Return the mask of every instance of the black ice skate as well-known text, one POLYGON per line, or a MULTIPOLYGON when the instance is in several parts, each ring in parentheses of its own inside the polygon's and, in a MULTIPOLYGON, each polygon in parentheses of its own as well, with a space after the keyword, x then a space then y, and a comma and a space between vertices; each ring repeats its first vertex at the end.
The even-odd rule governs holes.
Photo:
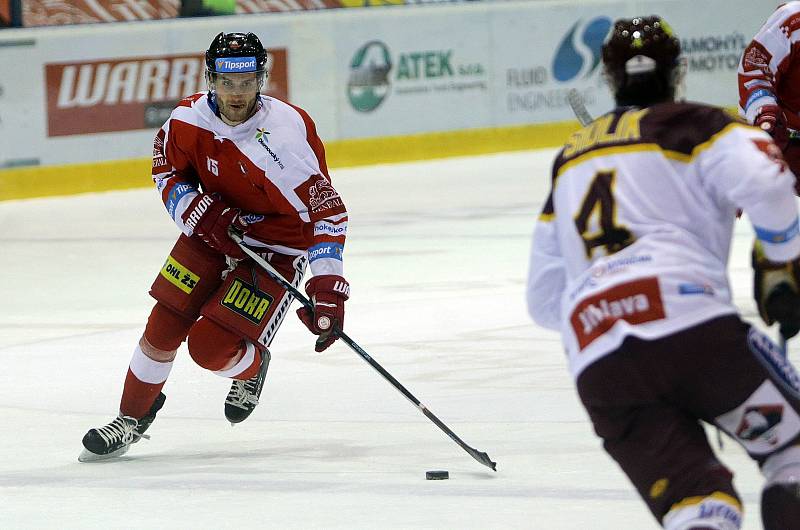
POLYGON ((120 415, 107 425, 103 427, 90 429, 86 434, 82 441, 84 449, 77 459, 81 462, 89 462, 108 459, 124 455, 128 450, 131 444, 137 442, 141 438, 150 438, 144 434, 155 418, 156 414, 162 407, 165 401, 164 393, 160 393, 146 415, 141 419, 120 415))
POLYGON ((260 351, 261 359, 261 364, 258 373, 250 379, 244 381, 240 380, 234 380, 225 401, 225 415, 229 422, 234 425, 243 421, 250 415, 257 405, 263 388, 266 375, 271 356, 268 350, 260 351))

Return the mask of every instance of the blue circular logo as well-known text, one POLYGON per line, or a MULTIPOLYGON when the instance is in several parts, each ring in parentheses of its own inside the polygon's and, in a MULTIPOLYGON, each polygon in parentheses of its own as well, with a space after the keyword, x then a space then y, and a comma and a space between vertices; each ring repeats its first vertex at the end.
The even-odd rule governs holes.
POLYGON ((612 19, 602 16, 593 19, 586 23, 580 20, 572 26, 559 44, 553 62, 553 75, 557 81, 566 82, 581 76, 585 78, 590 76, 595 71, 601 60, 602 45, 605 38, 612 26, 612 19))

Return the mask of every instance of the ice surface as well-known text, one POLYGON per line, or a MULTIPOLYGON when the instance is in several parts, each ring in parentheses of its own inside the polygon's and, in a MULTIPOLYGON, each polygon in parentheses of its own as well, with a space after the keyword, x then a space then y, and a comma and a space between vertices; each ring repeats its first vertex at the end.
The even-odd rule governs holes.
MULTIPOLYGON (((88 428, 105 424, 116 414, 125 370, 153 303, 146 293, 178 233, 153 190, 144 190, 0 203, 0 360, 0 528, 294 528, 646 529, 658 528, 621 473, 604 453, 577 401, 556 334, 534 327, 524 309, 523 290, 531 230, 548 188, 551 150, 334 171, 334 180, 351 213, 345 272, 353 287, 345 324, 349 334, 466 442, 499 462, 497 474, 475 462, 349 349, 339 343, 323 354, 313 352, 313 338, 291 314, 273 344, 273 358, 261 404, 246 422, 232 429, 222 414, 229 383, 195 366, 183 347, 165 389, 168 398, 149 434, 118 462, 78 464, 81 438, 88 428), (425 481, 425 470, 448 469, 450 481, 425 481)), ((745 529, 759 529, 757 500, 762 478, 743 452, 728 441, 721 458, 737 471, 736 483, 747 507, 745 529)), ((748 264, 750 229, 741 221, 731 256, 735 298, 746 314, 753 315, 748 264)))

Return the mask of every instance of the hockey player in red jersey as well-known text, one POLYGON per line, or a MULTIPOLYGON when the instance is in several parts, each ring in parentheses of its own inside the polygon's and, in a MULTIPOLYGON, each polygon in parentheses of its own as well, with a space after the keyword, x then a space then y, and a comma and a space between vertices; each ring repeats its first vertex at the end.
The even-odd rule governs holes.
MULTIPOLYGON (((800 175, 800 78, 800 54, 797 43, 800 36, 800 2, 792 1, 781 5, 767 20, 744 51, 738 69, 739 112, 748 122, 761 128, 770 134, 782 151, 785 159, 794 173, 800 175)), ((794 188, 800 196, 800 183, 794 188)))
POLYGON ((800 378, 779 347, 766 336, 740 319, 732 300, 727 275, 727 263, 737 207, 741 207, 754 227, 757 240, 753 256, 755 294, 761 316, 768 325, 777 321, 786 337, 800 330, 800 233, 793 187, 795 179, 767 132, 734 120, 718 107, 673 101, 682 74, 679 39, 659 16, 618 20, 603 47, 603 66, 618 107, 572 135, 554 161, 551 191, 534 230, 527 294, 529 312, 537 323, 560 331, 579 396, 605 449, 619 464, 659 522, 668 530, 733 530, 741 528, 742 506, 728 469, 715 457, 701 423, 714 424, 740 443, 757 463, 766 479, 761 496, 762 519, 767 530, 800 530, 800 378))
POLYGON ((314 276, 304 285, 315 310, 298 309, 298 317, 318 337, 315 350, 322 351, 333 343, 344 323, 344 304, 349 296, 349 285, 343 277, 342 255, 347 229, 347 211, 328 174, 323 145, 308 114, 296 106, 260 94, 266 79, 267 52, 253 33, 219 33, 206 52, 208 92, 195 94, 182 100, 155 137, 152 177, 168 212, 182 232, 149 291, 157 301, 132 357, 125 381, 118 417, 107 425, 89 430, 83 439, 82 461, 102 460, 123 454, 144 435, 165 400, 162 388, 170 372, 179 345, 186 339, 189 353, 197 364, 233 382, 224 404, 224 415, 233 425, 246 419, 258 404, 271 356, 268 348, 294 298, 245 255, 230 235, 235 232, 296 287, 308 266, 314 276))

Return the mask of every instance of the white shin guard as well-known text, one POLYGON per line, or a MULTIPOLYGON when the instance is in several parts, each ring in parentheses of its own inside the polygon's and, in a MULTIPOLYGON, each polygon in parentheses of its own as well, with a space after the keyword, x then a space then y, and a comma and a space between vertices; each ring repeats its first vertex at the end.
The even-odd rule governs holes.
MULTIPOLYGON (((171 359, 166 361, 155 360, 145 353, 141 345, 137 345, 132 356, 129 367, 134 376, 140 381, 149 384, 160 384, 166 381, 173 366, 174 352, 172 352, 171 359)), ((165 352, 165 358, 169 358, 170 352, 165 352)))

